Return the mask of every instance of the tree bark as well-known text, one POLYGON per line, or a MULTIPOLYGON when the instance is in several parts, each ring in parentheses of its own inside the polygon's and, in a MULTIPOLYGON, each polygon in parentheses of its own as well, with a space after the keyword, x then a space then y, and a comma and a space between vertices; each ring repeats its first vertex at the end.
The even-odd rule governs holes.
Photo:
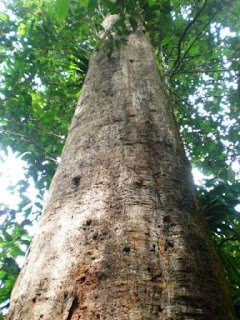
POLYGON ((15 320, 98 320, 181 320, 228 320, 235 319, 223 274, 202 215, 198 207, 189 167, 174 118, 171 103, 162 79, 158 72, 150 45, 144 34, 140 31, 127 36, 128 43, 113 51, 112 55, 108 58, 106 46, 94 53, 76 110, 60 164, 53 180, 38 232, 31 244, 27 259, 14 288, 8 319, 15 320))

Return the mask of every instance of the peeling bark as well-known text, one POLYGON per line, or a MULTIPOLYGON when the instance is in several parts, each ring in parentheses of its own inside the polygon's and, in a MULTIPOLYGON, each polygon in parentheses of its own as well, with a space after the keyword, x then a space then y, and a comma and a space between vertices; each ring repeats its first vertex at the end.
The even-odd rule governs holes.
POLYGON ((128 44, 114 50, 110 58, 105 47, 94 53, 76 110, 60 164, 53 180, 38 232, 31 244, 27 259, 14 288, 8 320, 16 320, 98 320, 181 320, 232 320, 234 316, 221 269, 203 218, 198 207, 189 167, 174 118, 170 100, 156 66, 150 45, 142 31, 128 35, 128 44))

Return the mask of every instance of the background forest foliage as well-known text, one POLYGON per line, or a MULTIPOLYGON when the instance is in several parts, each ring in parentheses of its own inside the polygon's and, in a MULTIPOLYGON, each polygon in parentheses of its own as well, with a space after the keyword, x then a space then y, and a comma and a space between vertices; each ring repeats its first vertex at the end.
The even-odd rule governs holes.
POLYGON ((236 310, 240 313, 240 213, 236 210, 239 203, 239 192, 240 166, 239 162, 240 106, 240 2, 232 0, 111 0, 57 0, 54 6, 51 0, 12 0, 4 2, 0 14, 0 147, 6 154, 0 161, 7 161, 9 147, 28 164, 24 179, 11 186, 10 191, 20 195, 21 199, 17 209, 3 203, 0 204, 1 223, 0 238, 0 302, 2 310, 7 308, 12 287, 19 271, 18 259, 25 254, 30 241, 29 231, 32 225, 39 217, 41 211, 43 195, 48 188, 60 157, 76 102, 86 73, 91 52, 102 45, 102 21, 107 14, 119 14, 119 19, 114 26, 114 32, 119 35, 116 41, 109 31, 106 37, 110 56, 114 46, 124 45, 124 36, 128 31, 130 25, 133 30, 143 28, 150 38, 160 73, 166 78, 187 154, 192 166, 199 169, 207 177, 198 188, 199 198, 226 273, 236 310), (30 176, 39 192, 38 199, 33 203, 29 197, 30 176))

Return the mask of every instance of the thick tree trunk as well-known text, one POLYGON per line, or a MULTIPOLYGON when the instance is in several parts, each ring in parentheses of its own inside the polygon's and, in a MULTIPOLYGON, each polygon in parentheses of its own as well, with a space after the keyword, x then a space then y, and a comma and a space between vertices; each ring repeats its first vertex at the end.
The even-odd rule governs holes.
POLYGON ((110 58, 106 53, 107 49, 103 48, 93 54, 88 72, 59 167, 53 181, 38 232, 31 245, 26 263, 18 279, 12 294, 12 301, 8 319, 15 320, 98 320, 174 320, 178 319, 227 320, 234 319, 223 275, 202 216, 199 212, 189 167, 175 122, 171 105, 162 80, 158 72, 150 46, 144 34, 140 32, 128 36, 128 44, 114 51, 110 58))

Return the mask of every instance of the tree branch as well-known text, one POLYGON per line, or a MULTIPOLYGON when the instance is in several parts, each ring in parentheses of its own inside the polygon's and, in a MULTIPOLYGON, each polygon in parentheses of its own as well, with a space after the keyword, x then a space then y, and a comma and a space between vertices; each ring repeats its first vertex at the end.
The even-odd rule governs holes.
POLYGON ((25 141, 30 142, 30 144, 36 145, 39 148, 44 151, 45 155, 47 159, 56 162, 54 163, 58 163, 56 159, 55 159, 53 155, 46 151, 40 144, 35 141, 31 139, 29 139, 29 137, 25 135, 17 133, 18 132, 9 131, 11 130, 6 130, 1 128, 0 130, 0 134, 2 133, 14 135, 20 137, 21 137, 21 139, 25 141))
POLYGON ((177 57, 174 64, 173 69, 174 70, 176 70, 178 68, 180 60, 181 60, 181 49, 182 43, 187 35, 191 32, 193 26, 196 22, 199 17, 204 9, 207 3, 207 0, 205 0, 203 5, 197 13, 193 19, 186 27, 177 45, 177 57))
POLYGON ((212 73, 225 72, 236 71, 240 71, 240 68, 232 68, 230 69, 225 69, 209 70, 210 69, 206 70, 198 70, 182 71, 176 71, 173 76, 177 74, 184 74, 201 73, 212 73))
MULTIPOLYGON (((236 92, 231 94, 215 95, 210 95, 210 94, 203 96, 197 96, 197 99, 204 100, 208 98, 222 98, 232 96, 237 96, 236 92)), ((179 99, 175 100, 175 102, 188 101, 189 101, 191 100, 187 98, 185 99, 179 99)))

